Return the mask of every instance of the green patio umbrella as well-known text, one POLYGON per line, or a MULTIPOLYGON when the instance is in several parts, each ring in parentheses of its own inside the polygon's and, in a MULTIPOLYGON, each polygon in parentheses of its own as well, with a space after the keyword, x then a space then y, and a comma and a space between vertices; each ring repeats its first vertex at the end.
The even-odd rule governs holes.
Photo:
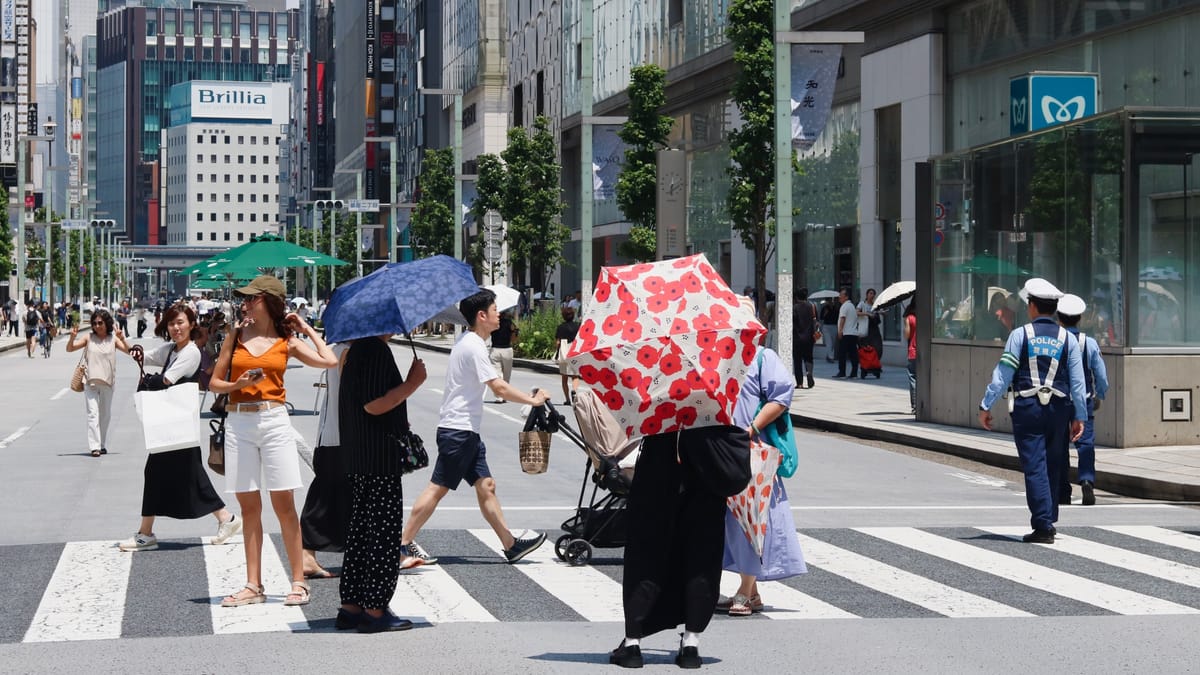
POLYGON ((351 264, 344 261, 292 243, 270 234, 264 234, 245 244, 221 253, 184 270, 184 274, 203 272, 209 273, 253 275, 267 269, 313 265, 324 266, 338 266, 351 264))
POLYGON ((988 254, 978 254, 966 262, 950 267, 947 271, 955 273, 990 275, 1008 275, 1013 276, 1028 275, 1029 272, 1013 264, 988 254))

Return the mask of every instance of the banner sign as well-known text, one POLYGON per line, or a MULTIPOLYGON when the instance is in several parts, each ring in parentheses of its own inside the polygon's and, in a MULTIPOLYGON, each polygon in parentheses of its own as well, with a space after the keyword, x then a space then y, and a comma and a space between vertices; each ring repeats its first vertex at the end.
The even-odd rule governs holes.
POLYGON ((16 106, 7 104, 0 107, 0 163, 7 164, 16 164, 17 125, 17 111, 16 106))
POLYGON ((1015 135, 1073 121, 1096 114, 1098 107, 1098 76, 1093 73, 1046 73, 1032 72, 1010 79, 1010 134, 1015 135))
POLYGON ((366 6, 365 53, 366 59, 365 64, 365 77, 372 78, 376 76, 376 31, 377 27, 376 8, 377 0, 367 0, 366 6))
POLYGON ((0 0, 0 40, 7 42, 15 42, 16 38, 16 0, 0 0))
POLYGON ((621 125, 593 125, 593 200, 615 200, 617 182, 624 163, 625 145, 619 136, 621 125))
POLYGON ((812 147, 824 129, 829 116, 841 59, 842 45, 791 45, 791 102, 792 144, 798 150, 804 151, 812 147))

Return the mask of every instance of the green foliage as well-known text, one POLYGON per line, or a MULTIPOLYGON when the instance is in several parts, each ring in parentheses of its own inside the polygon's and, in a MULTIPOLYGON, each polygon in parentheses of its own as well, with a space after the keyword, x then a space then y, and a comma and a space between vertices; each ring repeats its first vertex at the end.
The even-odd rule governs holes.
POLYGON ((501 215, 507 223, 505 238, 508 245, 510 261, 516 270, 528 270, 534 275, 533 284, 538 290, 545 288, 552 270, 565 261, 562 253, 564 244, 570 237, 570 230, 561 224, 560 217, 564 207, 559 182, 560 167, 555 158, 555 144, 547 118, 538 115, 531 133, 521 126, 508 131, 508 147, 500 154, 504 164, 504 180, 498 182, 495 166, 490 167, 485 204, 498 204, 501 215), (495 188, 498 184, 503 186, 498 195, 495 188))
POLYGON ((624 215, 633 225, 629 240, 620 245, 620 254, 637 261, 653 260, 656 253, 656 223, 657 151, 665 146, 672 124, 672 118, 658 113, 665 102, 666 71, 653 63, 632 68, 628 93, 630 101, 628 118, 618 135, 626 145, 625 160, 616 188, 617 201, 624 215))
POLYGON ((454 184, 457 167, 454 166, 453 148, 426 150, 419 179, 420 183, 420 196, 412 215, 410 227, 410 243, 414 247, 415 257, 422 258, 440 254, 454 255, 454 207, 454 184))
POLYGON ((739 69, 731 92, 743 120, 742 128, 730 132, 731 182, 728 203, 732 227, 754 255, 755 286, 765 288, 766 265, 774 253, 774 220, 768 216, 774 200, 774 168, 776 155, 774 145, 774 0, 732 0, 726 34, 733 46, 733 59, 739 69))
POLYGON ((516 321, 516 326, 520 333, 514 344, 514 355, 524 358, 539 359, 552 359, 556 353, 557 345, 555 339, 555 332, 562 319, 559 311, 551 309, 537 312, 516 321))
MULTIPOLYGON (((5 205, 0 210, 0 244, 0 279, 9 280, 12 271, 16 268, 15 252, 13 238, 10 234, 8 207, 8 194, 6 189, 0 186, 0 204, 5 205)), ((14 294, 16 290, 14 286, 10 291, 14 294)))
MULTIPOLYGON (((306 227, 298 229, 299 245, 326 254, 330 252, 331 223, 333 216, 337 216, 336 257, 351 263, 350 265, 334 267, 334 276, 337 286, 358 275, 354 263, 356 256, 356 248, 359 243, 354 214, 325 212, 314 243, 314 231, 306 227)), ((304 270, 306 285, 306 293, 311 296, 315 294, 317 300, 329 296, 331 292, 329 281, 329 266, 306 266, 304 270), (315 292, 313 274, 316 269, 316 281, 315 292)), ((284 277, 285 287, 296 289, 298 268, 286 268, 284 277)), ((287 240, 296 243, 297 231, 288 232, 287 240)))

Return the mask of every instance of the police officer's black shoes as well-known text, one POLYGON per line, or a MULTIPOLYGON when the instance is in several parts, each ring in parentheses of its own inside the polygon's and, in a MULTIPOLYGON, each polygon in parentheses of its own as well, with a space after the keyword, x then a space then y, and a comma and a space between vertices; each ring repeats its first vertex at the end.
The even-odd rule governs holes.
POLYGON ((643 668, 643 659, 639 645, 627 646, 623 640, 620 645, 609 654, 609 664, 618 665, 624 668, 643 668))
POLYGON ((1060 493, 1058 501, 1059 505, 1071 505, 1071 493, 1069 489, 1060 493))
POLYGON ((1056 531, 1053 527, 1048 530, 1035 530, 1028 534, 1023 536, 1022 540, 1026 543, 1031 543, 1050 544, 1054 543, 1056 531))
POLYGON ((1087 506, 1094 505, 1096 502, 1094 492, 1094 487, 1092 481, 1081 481, 1082 500, 1082 504, 1087 506))

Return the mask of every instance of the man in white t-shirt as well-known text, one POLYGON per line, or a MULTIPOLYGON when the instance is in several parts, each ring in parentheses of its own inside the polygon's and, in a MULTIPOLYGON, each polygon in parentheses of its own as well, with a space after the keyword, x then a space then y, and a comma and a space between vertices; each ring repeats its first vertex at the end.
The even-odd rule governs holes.
POLYGON ((838 294, 841 305, 839 312, 838 327, 839 350, 838 359, 838 370, 835 378, 846 378, 846 360, 850 361, 852 370, 849 376, 855 379, 858 375, 858 345, 859 337, 857 308, 850 299, 849 289, 843 286, 838 294))
POLYGON ((447 369, 446 382, 437 433, 438 454, 429 485, 417 498, 402 533, 401 542, 404 558, 400 567, 405 569, 425 564, 428 558, 413 542, 421 528, 433 513, 441 499, 464 480, 475 488, 481 513, 500 539, 508 563, 515 563, 542 544, 547 535, 532 531, 518 538, 508 530, 486 459, 486 449, 480 435, 484 394, 488 388, 499 399, 538 406, 550 398, 546 390, 528 396, 499 377, 490 361, 486 340, 499 327, 500 319, 493 292, 485 289, 463 300, 459 307, 470 328, 452 349, 447 369))

